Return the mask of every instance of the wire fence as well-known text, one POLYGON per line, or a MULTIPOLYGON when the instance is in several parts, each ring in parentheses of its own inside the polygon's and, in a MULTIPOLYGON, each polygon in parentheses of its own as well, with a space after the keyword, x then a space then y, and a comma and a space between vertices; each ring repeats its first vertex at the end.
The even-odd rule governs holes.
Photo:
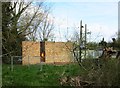
POLYGON ((28 56, 27 60, 25 59, 26 60, 22 59, 25 57, 19 56, 11 56, 11 70, 12 72, 15 68, 13 67, 16 65, 23 65, 23 64, 23 62, 27 61, 25 65, 24 63, 25 67, 26 65, 29 69, 30 67, 30 65, 36 64, 40 66, 40 71, 42 71, 42 67, 44 66, 41 66, 45 64, 45 63, 41 61, 40 56, 28 56), (35 63, 31 63, 31 59, 32 61, 33 62, 37 60, 39 62, 35 63))
POLYGON ((56 58, 53 56, 45 57, 45 62, 41 60, 43 59, 39 56, 25 56, 27 57, 19 56, 11 56, 10 62, 11 64, 11 71, 12 71, 16 68, 14 66, 16 65, 27 66, 29 69, 31 65, 37 65, 41 68, 39 68, 41 72, 43 69, 43 65, 48 64, 58 64, 71 63, 72 62, 73 63, 77 61, 73 58, 74 57, 70 58, 63 56, 58 56, 58 58, 56 58), (65 60, 63 59, 61 59, 64 57, 65 58, 69 58, 65 60))
MULTIPOLYGON (((40 68, 39 68, 41 72, 43 69, 43 65, 47 64, 47 62, 54 64, 56 64, 57 61, 63 63, 69 62, 72 63, 76 63, 77 61, 75 58, 74 54, 70 54, 72 55, 69 57, 68 57, 65 55, 61 56, 57 56, 57 59, 56 56, 52 55, 48 57, 47 55, 45 58, 45 62, 43 62, 41 57, 39 56, 24 56, 26 57, 20 56, 11 56, 11 61, 10 59, 11 65, 11 70, 12 72, 15 68, 13 67, 16 65, 27 65, 29 69, 31 65, 33 65, 37 64, 40 68), (63 58, 68 58, 66 59, 63 58)), ((85 57, 84 55, 85 51, 82 51, 82 60, 81 58, 82 62, 84 59, 88 59, 90 58, 94 59, 99 57, 102 53, 101 51, 89 50, 86 52, 86 58, 85 57)), ((75 54, 78 54, 77 56, 79 57, 79 51, 76 51, 75 54)))

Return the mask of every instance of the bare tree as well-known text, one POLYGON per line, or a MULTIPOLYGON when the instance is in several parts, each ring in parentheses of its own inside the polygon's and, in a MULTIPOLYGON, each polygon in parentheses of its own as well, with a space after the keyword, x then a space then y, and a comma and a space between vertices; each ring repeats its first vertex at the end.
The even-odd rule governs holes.
POLYGON ((21 33, 29 39, 27 40, 36 41, 37 38, 36 33, 40 24, 41 24, 44 18, 44 12, 42 8, 41 10, 41 7, 42 3, 37 7, 33 6, 28 8, 28 9, 23 15, 23 17, 22 15, 19 22, 20 26, 19 35, 21 33), (31 12, 28 11, 31 10, 31 12))
POLYGON ((50 19, 48 13, 43 14, 45 15, 45 17, 39 27, 38 33, 39 33, 40 40, 42 41, 46 41, 50 39, 54 36, 53 31, 54 27, 54 23, 53 19, 50 19))
POLYGON ((21 49, 22 41, 26 40, 26 37, 27 39, 29 35, 32 35, 32 33, 35 33, 39 25, 42 21, 42 20, 44 17, 44 16, 43 12, 47 12, 49 10, 47 9, 42 9, 43 5, 44 6, 43 2, 39 2, 39 4, 33 6, 32 3, 33 2, 24 2, 24 0, 20 0, 17 2, 2 2, 2 47, 3 55, 9 56, 10 57, 12 55, 21 55, 21 49), (30 9, 30 7, 35 7, 34 10, 30 9))

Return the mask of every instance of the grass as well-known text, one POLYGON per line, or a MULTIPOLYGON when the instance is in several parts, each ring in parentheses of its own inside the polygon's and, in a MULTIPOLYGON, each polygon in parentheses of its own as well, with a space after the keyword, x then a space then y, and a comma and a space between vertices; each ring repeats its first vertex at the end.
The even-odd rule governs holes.
POLYGON ((69 76, 72 77, 77 76, 81 76, 84 80, 91 81, 95 83, 95 85, 112 86, 119 86, 120 80, 120 67, 119 60, 113 59, 112 59, 107 62, 101 63, 103 65, 100 68, 96 66, 96 61, 94 64, 91 60, 87 60, 82 63, 86 70, 85 70, 77 64, 68 64, 59 66, 53 65, 44 65, 42 71, 40 71, 40 65, 30 65, 29 67, 27 66, 18 65, 14 65, 14 70, 12 71, 11 72, 10 65, 5 65, 5 63, 2 67, 3 71, 2 76, 2 85, 5 86, 61 86, 60 83, 59 79, 63 77, 69 76))
POLYGON ((68 76, 76 76, 82 74, 82 70, 80 68, 77 64, 71 64, 67 65, 58 66, 52 65, 44 65, 42 71, 40 71, 40 66, 38 65, 30 65, 30 67, 27 66, 17 65, 14 66, 14 70, 12 71, 11 72, 10 65, 3 65, 2 68, 3 68, 2 79, 3 81, 2 82, 3 86, 60 86, 59 78, 61 77, 68 76))

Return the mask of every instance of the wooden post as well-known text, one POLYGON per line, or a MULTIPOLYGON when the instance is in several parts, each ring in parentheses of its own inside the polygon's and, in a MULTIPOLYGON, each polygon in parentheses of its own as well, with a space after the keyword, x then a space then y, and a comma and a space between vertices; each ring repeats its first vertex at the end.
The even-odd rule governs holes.
POLYGON ((28 54, 28 69, 30 65, 30 59, 29 61, 30 56, 28 54))
POLYGON ((82 19, 80 22, 80 35, 79 48, 79 59, 81 63, 81 50, 82 38, 82 26, 83 28, 82 23, 82 19))
POLYGON ((13 56, 11 56, 11 71, 13 71, 13 56))
POLYGON ((87 38, 87 33, 86 35, 87 31, 87 24, 85 24, 85 56, 84 56, 86 60, 86 50, 87 38))

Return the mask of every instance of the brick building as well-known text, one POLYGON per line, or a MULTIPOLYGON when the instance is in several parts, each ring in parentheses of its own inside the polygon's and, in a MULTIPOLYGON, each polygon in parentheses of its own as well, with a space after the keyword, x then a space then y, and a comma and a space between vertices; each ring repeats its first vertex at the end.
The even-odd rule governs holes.
POLYGON ((23 56, 22 63, 23 65, 32 64, 36 64, 41 62, 50 63, 67 63, 73 61, 73 54, 71 53, 72 47, 72 43, 70 42, 39 42, 27 41, 23 41, 22 44, 22 58, 23 56))

